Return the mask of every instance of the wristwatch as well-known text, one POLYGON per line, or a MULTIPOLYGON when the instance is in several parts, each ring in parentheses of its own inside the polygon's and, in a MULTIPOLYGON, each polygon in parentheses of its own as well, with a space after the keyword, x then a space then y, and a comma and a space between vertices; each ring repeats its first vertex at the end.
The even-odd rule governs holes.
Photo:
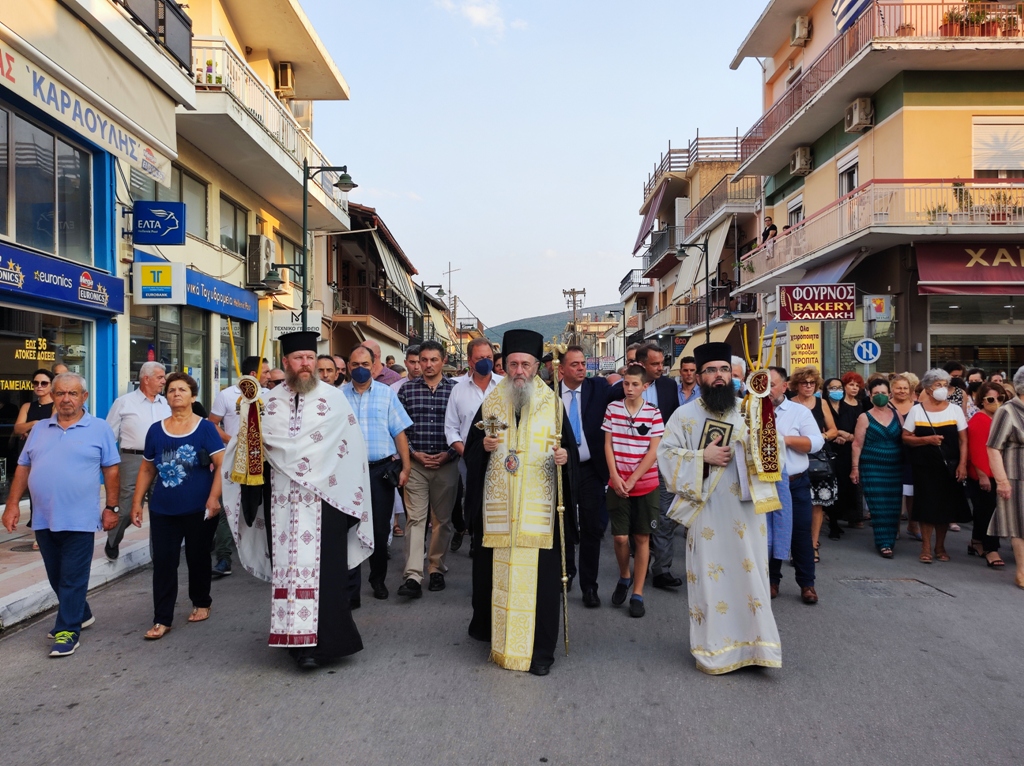
POLYGON ((106 505, 104 509, 112 512, 119 516, 120 516, 119 506, 106 505))

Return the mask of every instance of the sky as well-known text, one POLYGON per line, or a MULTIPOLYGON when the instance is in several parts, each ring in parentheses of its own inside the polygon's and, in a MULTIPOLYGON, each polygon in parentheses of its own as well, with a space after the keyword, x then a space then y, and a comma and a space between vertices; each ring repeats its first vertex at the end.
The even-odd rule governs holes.
POLYGON ((620 279, 641 263, 630 255, 639 226, 644 183, 670 142, 682 148, 695 136, 741 136, 760 115, 760 68, 752 59, 733 72, 727 64, 766 4, 766 0, 722 0, 705 6, 692 0, 608 2, 604 0, 300 0, 351 89, 350 102, 317 102, 314 112, 314 139, 333 165, 346 165, 358 186, 349 199, 375 208, 418 270, 417 281, 450 287, 465 308, 488 326, 565 309, 562 289, 585 289, 587 306, 617 302, 620 279))

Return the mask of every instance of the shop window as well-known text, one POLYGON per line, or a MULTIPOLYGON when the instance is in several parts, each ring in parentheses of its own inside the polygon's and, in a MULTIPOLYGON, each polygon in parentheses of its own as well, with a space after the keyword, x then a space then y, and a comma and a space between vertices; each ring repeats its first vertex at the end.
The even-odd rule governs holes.
POLYGON ((0 235, 8 235, 8 217, 10 190, 9 191, 10 169, 8 154, 9 146, 8 136, 9 128, 9 116, 7 112, 0 110, 0 235))
POLYGON ((14 117, 14 146, 15 168, 14 200, 15 206, 15 237, 17 243, 50 253, 55 253, 55 186, 54 182, 55 140, 54 136, 19 116, 14 117))
POLYGON ((248 231, 247 220, 248 212, 225 197, 220 196, 220 243, 223 248, 240 255, 244 255, 247 244, 247 235, 248 231))
POLYGON ((280 263, 295 264, 301 262, 302 258, 302 251, 301 246, 285 238, 281 235, 277 234, 277 242, 278 260, 280 263))
POLYGON ((61 256, 82 263, 91 263, 91 231, 92 213, 90 196, 87 192, 89 188, 89 155, 82 151, 58 139, 57 146, 58 251, 61 256))
POLYGON ((207 187, 206 183, 178 167, 172 166, 169 186, 160 185, 132 167, 130 174, 131 195, 133 200, 185 202, 186 206, 186 232, 203 240, 207 240, 207 187))
MULTIPOLYGON (((219 365, 218 384, 221 390, 237 381, 238 377, 232 355, 227 317, 221 317, 221 323, 219 365)), ((234 337, 234 342, 239 364, 250 353, 248 343, 250 323, 237 320, 231 320, 231 333, 234 337)))

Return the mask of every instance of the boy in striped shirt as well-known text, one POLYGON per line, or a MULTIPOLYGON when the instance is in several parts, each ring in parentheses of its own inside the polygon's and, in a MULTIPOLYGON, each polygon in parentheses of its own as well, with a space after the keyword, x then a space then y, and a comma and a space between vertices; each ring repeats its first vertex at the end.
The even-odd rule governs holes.
POLYGON ((634 363, 627 368, 622 381, 624 400, 609 403, 601 429, 606 432, 605 451, 609 472, 607 503, 620 577, 611 599, 613 605, 618 606, 624 603, 629 587, 634 585, 629 607, 630 616, 638 618, 644 616, 643 589, 648 566, 650 536, 657 528, 659 513, 659 483, 656 451, 665 430, 660 410, 644 401, 643 394, 649 384, 646 368, 634 363), (631 534, 635 542, 634 577, 629 576, 629 538, 631 534))

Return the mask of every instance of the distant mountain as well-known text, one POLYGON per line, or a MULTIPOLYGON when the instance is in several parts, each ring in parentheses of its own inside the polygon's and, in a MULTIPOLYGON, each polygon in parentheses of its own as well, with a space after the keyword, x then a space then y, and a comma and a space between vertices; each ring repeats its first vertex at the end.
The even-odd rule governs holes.
MULTIPOLYGON (((558 313, 521 319, 486 329, 486 334, 493 342, 500 343, 504 332, 510 329, 529 329, 539 332, 547 341, 563 332, 567 323, 572 320, 572 310, 567 310, 558 313)), ((609 310, 622 310, 622 304, 608 304, 584 308, 576 313, 579 320, 583 314, 588 314, 602 316, 609 310)), ((616 316, 620 322, 622 317, 616 316)))

